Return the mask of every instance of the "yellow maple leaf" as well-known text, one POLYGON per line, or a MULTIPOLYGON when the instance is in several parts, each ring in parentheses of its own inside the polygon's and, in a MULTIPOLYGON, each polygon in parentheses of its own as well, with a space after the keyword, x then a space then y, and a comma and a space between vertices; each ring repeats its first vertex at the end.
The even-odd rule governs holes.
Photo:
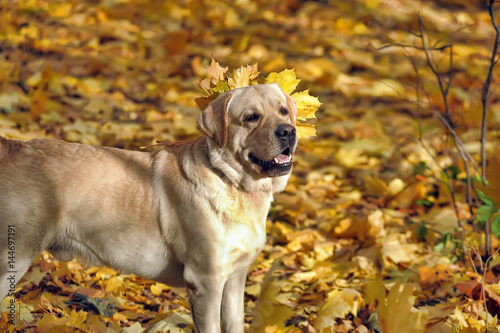
POLYGON ((343 290, 336 289, 330 292, 326 301, 320 306, 315 323, 315 327, 321 330, 328 327, 332 327, 335 323, 335 318, 345 318, 351 312, 355 317, 363 301, 361 294, 352 288, 342 289, 343 290))
POLYGON ((228 85, 230 89, 232 89, 249 86, 251 84, 251 80, 255 79, 259 73, 257 69, 257 63, 252 66, 247 65, 246 67, 241 66, 241 67, 235 70, 232 78, 228 78, 228 85))
POLYGON ((112 277, 106 281, 106 291, 111 292, 113 292, 117 291, 124 286, 124 281, 122 276, 114 276, 116 277, 112 277))
POLYGON ((256 62, 255 64, 251 66, 249 65, 246 66, 246 69, 249 74, 250 80, 253 80, 257 78, 260 73, 258 70, 258 65, 256 62))
POLYGON ((82 327, 84 321, 86 320, 87 316, 87 312, 86 312, 82 310, 77 312, 73 309, 69 316, 68 320, 68 324, 74 327, 82 327))
POLYGON ((417 314, 412 311, 413 305, 416 297, 413 294, 414 287, 411 283, 403 284, 399 280, 391 289, 385 301, 380 300, 377 310, 380 326, 383 332, 392 332, 409 333, 418 332, 419 330, 417 326, 417 314))
POLYGON ((151 285, 150 289, 153 294, 153 295, 157 296, 161 295, 161 294, 163 290, 162 286, 158 283, 151 285))
POLYGON ((319 101, 318 97, 310 96, 309 89, 304 91, 296 93, 291 95, 297 103, 297 110, 298 108, 297 119, 300 120, 304 120, 312 118, 316 119, 315 113, 318 109, 321 104, 319 101))
POLYGON ((230 90, 230 88, 227 82, 223 81, 218 81, 215 85, 211 90, 213 96, 215 97, 219 95, 219 94, 230 90))
POLYGON ((266 83, 272 83, 274 82, 278 84, 285 93, 290 94, 294 91, 301 79, 297 79, 294 69, 286 69, 279 73, 275 72, 270 73, 266 80, 266 83))
POLYGON ((42 331, 46 331, 51 328, 52 328, 58 324, 58 318, 55 316, 49 313, 47 313, 41 318, 37 320, 37 328, 42 331))
MULTIPOLYGON (((321 104, 317 97, 311 96, 308 89, 291 95, 297 103, 297 120, 300 120, 304 121, 311 118, 316 119, 315 113, 321 104)), ((274 72, 270 73, 266 80, 266 83, 277 83, 285 93, 290 95, 296 88, 301 79, 296 79, 296 75, 294 69, 286 69, 278 73, 274 72)), ((297 134, 299 139, 314 136, 316 136, 315 126, 298 122, 297 123, 297 134)))
POLYGON ((212 58, 211 64, 207 69, 207 78, 212 78, 218 81, 223 81, 228 70, 228 67, 223 68, 219 63, 212 58))
POLYGON ((364 288, 364 299, 367 304, 369 304, 376 300, 377 300, 377 303, 383 302, 385 298, 386 294, 386 290, 385 285, 382 279, 378 278, 368 283, 364 288))
POLYGON ((275 325, 269 325, 265 327, 264 332, 267 333, 277 333, 278 329, 279 328, 275 325))
POLYGON ((228 70, 228 67, 223 68, 219 63, 212 58, 211 65, 207 69, 207 77, 203 80, 199 82, 200 86, 208 93, 210 94, 211 89, 216 86, 219 81, 225 81, 225 77, 228 70))
POLYGON ((87 318, 87 312, 83 311, 76 312, 73 308, 68 317, 59 318, 56 316, 50 313, 45 314, 42 318, 37 321, 37 328, 43 332, 51 330, 55 327, 68 327, 66 326, 75 327, 81 327, 87 318))
POLYGON ((249 75, 246 69, 243 66, 234 71, 234 74, 232 78, 228 78, 228 85, 230 89, 232 89, 249 86, 250 82, 249 75))
POLYGON ((204 90, 209 93, 210 91, 211 86, 211 82, 212 80, 207 77, 201 81, 199 81, 199 84, 203 90, 204 88, 204 90))
POLYGON ((316 131, 314 126, 312 125, 300 123, 298 123, 296 124, 297 128, 297 134, 299 139, 301 138, 305 138, 313 136, 316 136, 316 131))

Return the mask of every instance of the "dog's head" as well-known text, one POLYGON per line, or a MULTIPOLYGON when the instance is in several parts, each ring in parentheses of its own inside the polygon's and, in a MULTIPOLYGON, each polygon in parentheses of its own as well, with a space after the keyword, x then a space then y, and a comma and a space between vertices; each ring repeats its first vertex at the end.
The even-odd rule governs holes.
POLYGON ((215 100, 211 102, 198 119, 198 126, 215 144, 222 158, 233 167, 235 163, 239 163, 244 170, 253 174, 253 178, 288 176, 292 168, 292 155, 296 148, 297 143, 296 126, 297 108, 295 100, 281 90, 276 83, 249 86, 232 90, 222 94, 215 100), (231 162, 231 157, 235 158, 231 162))

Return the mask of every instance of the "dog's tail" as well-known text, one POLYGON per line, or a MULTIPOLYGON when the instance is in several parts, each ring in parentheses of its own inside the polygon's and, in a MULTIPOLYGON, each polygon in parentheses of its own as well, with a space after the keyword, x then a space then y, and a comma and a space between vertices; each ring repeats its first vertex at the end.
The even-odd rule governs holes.
POLYGON ((5 160, 10 158, 13 156, 22 149, 25 148, 25 144, 23 142, 15 140, 10 140, 0 136, 0 162, 5 161, 5 160))

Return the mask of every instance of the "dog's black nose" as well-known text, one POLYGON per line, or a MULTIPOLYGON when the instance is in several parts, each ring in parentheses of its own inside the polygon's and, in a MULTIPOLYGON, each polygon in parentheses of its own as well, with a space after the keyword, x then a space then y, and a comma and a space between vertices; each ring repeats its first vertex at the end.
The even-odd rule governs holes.
POLYGON ((296 135, 296 131, 295 127, 289 124, 283 124, 279 125, 275 132, 275 135, 280 139, 284 140, 288 140, 289 142, 293 142, 295 139, 296 135))

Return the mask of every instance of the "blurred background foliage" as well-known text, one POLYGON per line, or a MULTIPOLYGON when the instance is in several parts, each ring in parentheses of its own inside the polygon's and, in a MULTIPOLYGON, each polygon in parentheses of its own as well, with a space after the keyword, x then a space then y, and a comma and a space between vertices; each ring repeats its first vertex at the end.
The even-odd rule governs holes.
MULTIPOLYGON (((407 0, 300 1, 296 0, 164 0, 64 0, 0 0, 0 136, 21 139, 51 137, 89 144, 135 149, 160 141, 187 140, 199 135, 195 121, 200 112, 193 100, 204 93, 198 84, 205 76, 212 57, 231 69, 257 63, 262 76, 293 68, 300 81, 297 91, 308 90, 324 104, 316 114, 317 137, 302 141, 287 190, 277 196, 268 220, 268 244, 249 272, 245 307, 248 330, 258 332, 463 332, 496 331, 500 310, 497 239, 488 237, 491 258, 485 249, 485 227, 490 224, 495 235, 500 199, 500 149, 498 143, 500 112, 497 69, 493 73, 487 118, 486 149, 488 186, 479 185, 479 172, 472 166, 469 176, 450 133, 435 112, 445 115, 445 104, 438 83, 422 48, 421 27, 436 71, 446 84, 453 73, 447 100, 454 129, 475 162, 480 163, 481 93, 487 76, 495 35, 484 0, 411 1, 407 0), (473 179, 474 190, 471 202, 467 198, 467 179, 473 179), (453 45, 451 62, 447 45, 453 45)), ((13 328, 2 315, 0 327, 21 332, 190 332, 192 325, 184 291, 103 268, 85 267, 76 262, 59 263, 45 253, 37 261, 15 292, 22 320, 13 328)))

